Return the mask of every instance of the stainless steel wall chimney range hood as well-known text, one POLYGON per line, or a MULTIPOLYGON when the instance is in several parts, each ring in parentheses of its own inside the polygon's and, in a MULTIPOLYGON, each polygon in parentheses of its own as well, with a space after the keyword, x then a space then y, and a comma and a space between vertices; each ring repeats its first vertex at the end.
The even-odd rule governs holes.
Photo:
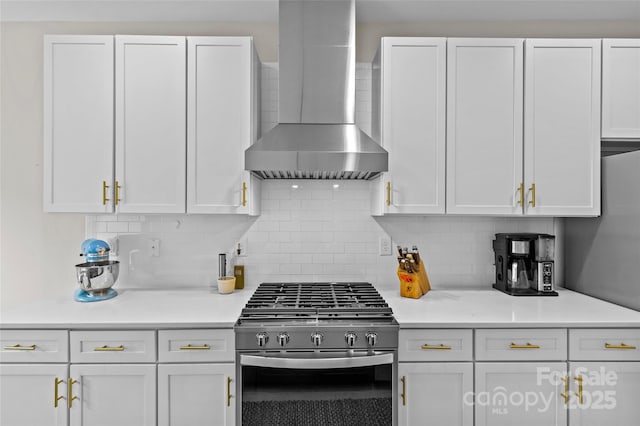
POLYGON ((245 169, 264 179, 371 179, 388 169, 388 153, 355 125, 355 0, 279 0, 279 124, 245 151, 245 169))

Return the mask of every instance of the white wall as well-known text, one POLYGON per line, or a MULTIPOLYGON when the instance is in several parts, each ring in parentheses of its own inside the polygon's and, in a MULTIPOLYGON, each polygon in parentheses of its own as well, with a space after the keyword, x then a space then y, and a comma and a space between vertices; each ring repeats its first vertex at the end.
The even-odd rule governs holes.
MULTIPOLYGON (((38 23, 0 23, 0 310, 31 299, 43 299, 72 293, 76 286, 73 265, 78 263, 79 246, 85 235, 85 218, 81 215, 42 213, 42 38, 44 34, 114 34, 253 35, 262 60, 268 62, 277 61, 277 28, 275 24, 255 23, 214 23, 200 22, 178 23, 55 23, 42 22, 38 23)), ((375 235, 386 232, 399 241, 418 244, 427 254, 434 283, 448 285, 470 281, 474 274, 472 267, 467 266, 462 278, 452 272, 461 259, 475 259, 470 262, 482 276, 476 282, 487 281, 487 248, 478 243, 477 255, 465 256, 465 251, 473 250, 465 236, 470 231, 486 237, 496 231, 527 228, 548 228, 549 223, 525 220, 438 218, 404 218, 373 220, 362 211, 357 216, 368 223, 375 235)), ((370 61, 381 35, 478 36, 640 37, 640 29, 636 21, 592 22, 459 22, 371 24, 357 25, 358 62, 370 61)), ((273 217, 268 208, 255 223, 235 224, 237 234, 256 232, 273 217)), ((203 218, 199 226, 209 226, 213 235, 225 227, 225 219, 203 218)), ((389 274, 390 259, 369 256, 362 264, 367 265, 375 264, 389 274)), ((258 267, 252 274, 254 281, 267 273, 258 267)), ((366 265, 366 277, 382 276, 366 265)), ((267 183, 264 195, 277 190, 267 183)), ((168 224, 173 218, 153 218, 168 224)), ((332 225, 332 232, 338 232, 339 221, 332 225)), ((357 193, 365 191, 361 188, 349 188, 357 193)), ((247 258, 247 266, 251 264, 258 261, 247 258)), ((232 240, 236 234, 221 238, 232 240)), ((278 205, 287 201, 278 199, 278 205)))

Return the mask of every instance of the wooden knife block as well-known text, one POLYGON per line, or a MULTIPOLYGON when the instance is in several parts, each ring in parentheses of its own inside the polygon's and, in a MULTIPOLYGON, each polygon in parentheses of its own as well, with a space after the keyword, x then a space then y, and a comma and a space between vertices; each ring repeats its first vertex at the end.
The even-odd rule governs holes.
POLYGON ((422 260, 420 260, 419 267, 417 272, 409 273, 399 267, 398 266, 397 274, 400 281, 400 293, 402 297, 405 297, 417 299, 421 297, 429 291, 430 291, 430 283, 422 260))

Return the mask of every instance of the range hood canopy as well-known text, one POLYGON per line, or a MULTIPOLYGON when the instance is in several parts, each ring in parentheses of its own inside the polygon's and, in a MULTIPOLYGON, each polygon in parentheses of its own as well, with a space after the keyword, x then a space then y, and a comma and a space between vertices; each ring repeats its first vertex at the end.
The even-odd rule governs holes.
POLYGON ((355 0, 279 0, 279 124, 245 151, 245 169, 264 179, 371 179, 388 169, 388 153, 377 143, 355 125, 355 0))

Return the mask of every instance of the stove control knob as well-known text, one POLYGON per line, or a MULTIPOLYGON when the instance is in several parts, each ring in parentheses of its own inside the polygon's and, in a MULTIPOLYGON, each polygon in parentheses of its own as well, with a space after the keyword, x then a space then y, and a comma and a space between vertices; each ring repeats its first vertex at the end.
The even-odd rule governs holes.
POLYGON ((311 334, 311 342, 317 347, 321 345, 323 339, 323 335, 322 334, 318 332, 315 332, 311 334))
POLYGON ((354 346, 357 339, 357 337, 356 333, 352 332, 346 332, 345 335, 345 340, 347 344, 349 347, 353 347, 354 346))
POLYGON ((259 347, 265 347, 269 339, 267 333, 263 332, 260 332, 256 334, 257 343, 259 347))
POLYGON ((377 334, 374 332, 367 332, 365 336, 365 337, 367 341, 368 345, 372 347, 376 345, 377 339, 377 334))
POLYGON ((281 332, 283 333, 278 334, 277 338, 278 344, 282 347, 283 347, 289 342, 290 338, 289 334, 285 332, 281 332))

